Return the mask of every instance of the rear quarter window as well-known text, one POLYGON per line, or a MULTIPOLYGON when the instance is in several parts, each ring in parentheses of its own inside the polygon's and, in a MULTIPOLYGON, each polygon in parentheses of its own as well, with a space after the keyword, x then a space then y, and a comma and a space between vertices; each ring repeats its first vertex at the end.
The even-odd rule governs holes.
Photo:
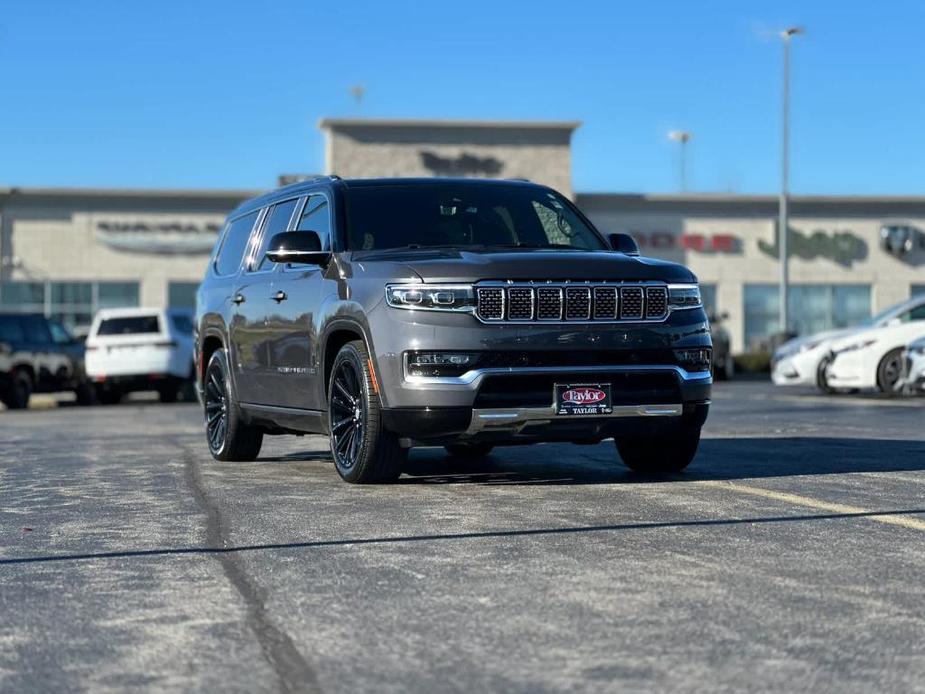
POLYGON ((256 211, 238 218, 231 222, 223 240, 215 262, 216 272, 220 275, 230 275, 235 273, 239 268, 252 231, 259 212, 256 211))
POLYGON ((147 334, 160 332, 160 325, 158 317, 155 314, 150 316, 136 316, 105 319, 101 322, 96 335, 106 336, 135 334, 147 334))

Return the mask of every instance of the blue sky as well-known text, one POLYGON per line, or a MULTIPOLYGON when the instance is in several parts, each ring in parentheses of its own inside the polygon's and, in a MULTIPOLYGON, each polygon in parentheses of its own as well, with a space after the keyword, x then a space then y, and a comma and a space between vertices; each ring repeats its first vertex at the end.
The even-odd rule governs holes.
POLYGON ((772 192, 778 189, 781 49, 773 31, 793 23, 807 27, 793 49, 792 190, 803 193, 923 193, 925 142, 925 51, 922 46, 925 2, 707 2, 514 2, 471 0, 460 2, 313 2, 40 2, 7 0, 0 16, 0 185, 243 188, 270 188, 281 172, 314 172, 322 169, 322 140, 315 124, 321 116, 524 119, 581 119, 574 143, 573 176, 576 191, 671 191, 677 188, 677 146, 665 138, 670 128, 690 129, 689 184, 696 191, 772 192), (366 97, 358 107, 348 91, 357 82, 366 86, 366 97))

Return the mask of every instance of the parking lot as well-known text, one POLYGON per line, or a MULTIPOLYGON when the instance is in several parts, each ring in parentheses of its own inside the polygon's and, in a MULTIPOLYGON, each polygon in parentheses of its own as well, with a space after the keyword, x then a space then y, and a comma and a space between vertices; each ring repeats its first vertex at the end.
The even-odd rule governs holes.
POLYGON ((257 463, 217 463, 207 456, 198 406, 147 404, 0 413, 0 615, 0 690, 55 691, 130 687, 256 691, 591 691, 654 688, 665 690, 923 690, 925 670, 925 402, 782 392, 761 381, 718 385, 700 454, 688 472, 668 480, 640 479, 620 465, 611 441, 595 446, 548 445, 501 449, 479 464, 451 463, 441 449, 417 449, 397 485, 357 487, 339 481, 321 438, 269 438, 257 463))

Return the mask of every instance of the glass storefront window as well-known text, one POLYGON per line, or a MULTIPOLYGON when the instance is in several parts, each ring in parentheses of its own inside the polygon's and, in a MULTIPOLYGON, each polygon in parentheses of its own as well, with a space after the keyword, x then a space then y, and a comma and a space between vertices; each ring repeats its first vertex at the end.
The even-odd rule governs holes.
POLYGON ((43 282, 25 281, 13 281, 0 284, 0 306, 5 310, 42 313, 61 322, 70 329, 90 324, 97 310, 101 308, 134 307, 139 305, 139 282, 131 282, 47 281, 43 282))
MULTIPOLYGON (((869 285, 791 285, 788 301, 790 326, 798 335, 807 335, 826 330, 855 326, 871 316, 871 291, 869 285)), ((748 349, 754 348, 757 342, 779 332, 779 289, 777 285, 745 285, 745 344, 748 349)))
POLYGON ((199 284, 195 282, 175 282, 171 281, 168 286, 168 306, 178 308, 194 308, 199 284))
POLYGON ((714 284, 707 284, 701 283, 700 285, 701 300, 707 315, 712 317, 718 315, 717 298, 717 286, 714 284))
POLYGON ((925 284, 913 284, 910 288, 910 298, 916 296, 925 295, 925 284))

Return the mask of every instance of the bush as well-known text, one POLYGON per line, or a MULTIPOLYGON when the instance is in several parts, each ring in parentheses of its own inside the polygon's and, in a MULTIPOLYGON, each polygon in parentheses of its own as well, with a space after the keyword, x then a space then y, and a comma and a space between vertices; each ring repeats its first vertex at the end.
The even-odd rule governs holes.
POLYGON ((770 373, 771 352, 759 351, 761 352, 748 352, 733 356, 737 372, 750 373, 770 373))

